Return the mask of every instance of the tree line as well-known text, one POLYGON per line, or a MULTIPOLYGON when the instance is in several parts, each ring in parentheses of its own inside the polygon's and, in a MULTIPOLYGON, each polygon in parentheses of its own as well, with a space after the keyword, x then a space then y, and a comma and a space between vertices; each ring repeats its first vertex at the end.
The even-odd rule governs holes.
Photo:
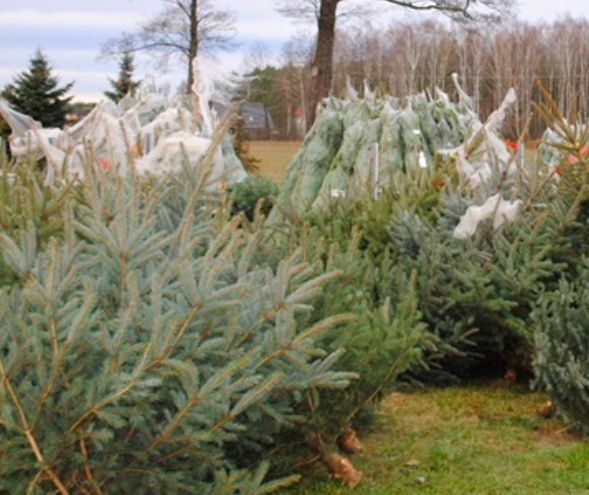
MULTIPOLYGON (((337 36, 336 27, 342 18, 364 18, 395 6, 405 10, 417 12, 436 12, 459 24, 470 25, 479 21, 494 24, 513 11, 516 0, 366 0, 359 2, 348 0, 274 0, 276 10, 287 17, 313 21, 317 29, 313 53, 309 66, 310 84, 305 94, 304 114, 305 128, 313 123, 318 103, 330 94, 333 86, 335 48, 337 36)), ((165 9, 138 25, 138 29, 107 41, 103 48, 103 55, 112 56, 117 54, 144 51, 153 53, 164 67, 173 58, 182 61, 187 68, 186 92, 189 93, 197 76, 193 72, 192 60, 201 53, 232 49, 235 32, 235 18, 231 12, 219 8, 213 0, 161 0, 165 9)), ((291 115, 287 108, 287 128, 291 115)))
MULTIPOLYGON (((376 0, 354 3, 350 0, 275 0, 276 9, 286 16, 308 20, 317 25, 316 35, 299 35, 286 43, 278 60, 271 61, 260 52, 249 55, 249 88, 243 88, 250 100, 266 103, 282 138, 299 137, 312 125, 317 104, 330 93, 343 95, 348 79, 360 93, 365 83, 372 88, 401 98, 412 93, 440 88, 453 94, 452 73, 457 73, 466 92, 472 95, 475 109, 484 117, 497 107, 508 89, 513 86, 518 90, 518 103, 506 123, 506 132, 515 139, 526 127, 537 89, 534 83, 536 78, 548 89, 563 112, 571 118, 587 115, 589 104, 589 22, 583 19, 564 18, 550 24, 533 24, 511 20, 513 0, 444 1, 376 0), (412 11, 435 11, 446 16, 420 18, 419 22, 397 22, 385 29, 370 25, 371 16, 388 9, 393 5, 412 11), (479 19, 487 22, 473 25, 479 19)), ((214 0, 162 0, 163 10, 140 25, 136 31, 105 42, 103 55, 120 57, 121 67, 118 80, 110 80, 113 90, 106 94, 117 99, 137 84, 132 79, 134 52, 151 51, 163 66, 173 58, 187 66, 187 92, 193 81, 191 59, 193 55, 232 49, 235 32, 235 19, 230 12, 218 8, 214 0)), ((30 110, 25 104, 16 104, 18 80, 3 93, 19 110, 30 110)), ((530 126, 531 136, 537 138, 542 131, 540 119, 533 119, 530 126)), ((63 117, 67 104, 59 112, 63 117)))
MULTIPOLYGON (((538 138, 545 127, 537 116, 528 122, 538 91, 536 80, 546 87, 564 114, 571 119, 585 119, 589 114, 589 21, 567 17, 551 23, 511 22, 474 30, 430 19, 413 22, 396 23, 385 29, 379 29, 366 23, 339 29, 334 48, 333 77, 330 90, 336 95, 345 95, 348 80, 357 91, 362 93, 365 83, 371 88, 401 98, 416 92, 435 91, 436 87, 455 95, 452 73, 457 73, 463 89, 472 96, 475 110, 485 117, 498 107, 510 87, 517 89, 518 101, 506 122, 505 132, 515 139, 528 127, 530 137, 538 138)), ((284 46, 279 60, 251 70, 252 75, 263 76, 260 83, 255 83, 252 97, 265 102, 270 109, 282 135, 288 137, 297 134, 291 123, 290 112, 302 108, 310 116, 312 100, 308 96, 313 90, 313 75, 314 39, 298 35, 284 46)))

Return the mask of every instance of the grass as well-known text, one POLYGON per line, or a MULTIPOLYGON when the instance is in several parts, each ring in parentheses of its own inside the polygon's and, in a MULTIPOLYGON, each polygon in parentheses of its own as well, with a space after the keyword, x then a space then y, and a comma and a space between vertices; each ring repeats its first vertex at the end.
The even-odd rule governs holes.
POLYGON ((248 143, 253 156, 260 160, 258 173, 260 175, 271 178, 279 184, 283 181, 287 166, 290 161, 300 147, 300 142, 288 141, 254 141, 248 143))
MULTIPOLYGON (((365 452, 353 458, 354 465, 364 473, 364 478, 354 492, 364 495, 458 495, 462 494, 507 495, 589 494, 589 444, 583 442, 558 421, 542 419, 536 413, 537 408, 546 401, 546 397, 520 389, 512 389, 496 384, 480 384, 464 387, 429 390, 405 394, 395 394, 383 402, 374 429, 364 437, 365 452)), ((295 488, 283 491, 282 495, 330 495, 349 494, 350 490, 334 480, 329 480, 321 469, 307 474, 304 482, 295 488)))

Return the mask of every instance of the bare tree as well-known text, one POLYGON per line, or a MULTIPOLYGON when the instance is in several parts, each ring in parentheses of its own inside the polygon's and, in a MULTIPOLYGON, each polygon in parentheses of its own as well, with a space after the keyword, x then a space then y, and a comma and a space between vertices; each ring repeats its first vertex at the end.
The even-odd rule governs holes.
MULTIPOLYGON (((500 25, 477 26, 477 30, 435 21, 426 16, 420 22, 406 23, 397 21, 384 30, 363 22, 338 31, 334 52, 332 92, 337 95, 345 94, 348 77, 361 94, 364 80, 373 88, 379 88, 401 98, 412 92, 420 92, 437 86, 454 96, 455 90, 451 75, 456 72, 464 89, 472 96, 475 110, 485 119, 499 104, 510 87, 517 89, 518 100, 507 117, 503 131, 513 139, 527 129, 530 140, 540 138, 545 129, 545 123, 536 115, 530 115, 531 104, 538 92, 533 83, 537 77, 550 92, 564 114, 571 118, 586 119, 589 115, 589 20, 566 18, 550 24, 511 22, 500 25)), ((303 56, 290 56, 283 61, 286 78, 281 84, 285 85, 283 105, 293 108, 300 102, 307 102, 307 116, 311 113, 310 97, 312 84, 311 67, 314 51, 312 38, 303 36, 288 44, 288 53, 304 49, 303 56), (297 80, 301 90, 296 90, 297 80)))
MULTIPOLYGON (((282 56, 283 64, 286 69, 285 74, 286 77, 284 83, 291 90, 291 98, 285 98, 285 102, 290 105, 291 111, 297 107, 302 114, 302 130, 303 136, 308 130, 307 121, 307 117, 309 113, 309 100, 307 97, 308 89, 310 86, 310 74, 308 69, 313 57, 313 47, 308 37, 303 34, 298 34, 290 39, 283 47, 282 56)), ((295 132, 291 114, 289 114, 291 119, 287 126, 287 136, 293 136, 295 132)))
POLYGON ((273 53, 267 44, 263 42, 258 41, 251 44, 243 59, 242 66, 243 70, 246 74, 257 68, 263 68, 272 64, 273 53))
POLYGON ((349 0, 276 0, 278 11, 290 17, 301 19, 316 19, 318 30, 316 48, 312 68, 313 83, 310 122, 314 121, 317 104, 324 98, 328 96, 332 90, 333 78, 334 51, 337 19, 343 15, 349 17, 356 16, 360 13, 365 13, 367 8, 373 11, 377 4, 388 4, 415 11, 443 13, 455 21, 468 22, 477 20, 494 21, 500 20, 502 15, 510 10, 514 4, 516 0, 373 0, 355 4, 349 0), (347 6, 351 7, 347 10, 343 10, 347 6), (338 8, 343 4, 344 8, 338 8))
POLYGON ((463 88, 472 95, 474 108, 477 113, 481 112, 482 97, 484 78, 489 59, 489 49, 488 45, 495 35, 488 29, 486 28, 482 30, 474 31, 454 30, 452 34, 456 41, 456 52, 458 63, 456 70, 460 77, 463 88))
POLYGON ((324 97, 328 96, 331 90, 333 78, 333 61, 336 32, 336 19, 344 17, 356 17, 368 14, 373 10, 372 6, 368 7, 365 1, 361 4, 355 4, 346 0, 276 0, 277 10, 284 15, 292 18, 306 20, 312 19, 317 23, 318 33, 314 57, 311 68, 313 82, 311 90, 311 98, 310 113, 307 120, 310 126, 315 119, 316 106, 324 97), (337 8, 344 3, 351 7, 342 9, 337 8))
POLYGON ((420 89, 417 84, 418 76, 418 70, 421 69, 420 64, 422 61, 426 45, 420 35, 415 26, 411 25, 407 25, 399 32, 399 36, 396 42, 396 46, 400 55, 398 63, 403 67, 402 75, 404 79, 403 90, 403 94, 414 94, 420 89))
POLYGON ((102 50, 104 56, 141 51, 151 52, 156 56, 160 66, 165 67, 171 59, 175 58, 185 63, 187 74, 187 92, 189 92, 194 80, 192 68, 192 60, 200 53, 213 53, 217 51, 230 49, 233 45, 232 41, 235 35, 235 20, 233 14, 227 11, 218 9, 214 7, 212 0, 160 0, 164 5, 164 9, 152 18, 140 24, 138 30, 133 33, 124 33, 121 37, 107 41, 102 50))
POLYGON ((449 69, 451 58, 455 50, 455 42, 452 37, 450 32, 440 23, 436 21, 430 20, 423 23, 423 33, 425 48, 424 46, 422 87, 428 88, 433 91, 437 87, 442 88, 445 84, 447 78, 450 74, 449 69))

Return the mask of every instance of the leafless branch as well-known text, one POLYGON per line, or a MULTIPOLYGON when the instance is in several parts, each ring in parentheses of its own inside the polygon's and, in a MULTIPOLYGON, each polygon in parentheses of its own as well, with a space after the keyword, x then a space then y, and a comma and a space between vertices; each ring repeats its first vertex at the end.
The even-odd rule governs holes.
MULTIPOLYGON (((316 22, 319 18, 320 12, 321 0, 275 0, 276 10, 283 15, 301 21, 311 21, 316 22)), ((375 3, 344 0, 338 0, 337 3, 342 5, 338 10, 338 19, 357 19, 370 16, 377 12, 377 7, 375 3)))
POLYGON ((415 11, 436 11, 447 15, 454 20, 459 22, 481 20, 497 22, 512 11, 514 0, 380 0, 380 1, 398 6, 407 9, 415 11))
POLYGON ((175 56, 184 61, 192 53, 211 53, 231 49, 236 45, 232 42, 236 34, 234 16, 229 12, 215 8, 212 0, 199 0, 197 4, 196 18, 192 20, 191 0, 161 0, 165 8, 157 15, 140 24, 136 32, 124 34, 117 38, 108 40, 103 46, 101 53, 102 57, 111 57, 127 52, 145 51, 166 59, 175 56), (191 32, 192 26, 196 26, 196 33, 191 32))

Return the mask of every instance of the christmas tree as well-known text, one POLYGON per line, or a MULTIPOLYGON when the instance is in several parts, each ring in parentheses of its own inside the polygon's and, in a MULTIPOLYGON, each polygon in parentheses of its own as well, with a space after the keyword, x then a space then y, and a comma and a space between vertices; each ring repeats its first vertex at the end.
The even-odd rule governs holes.
MULTIPOLYGON (((436 345, 424 349, 421 359, 429 370, 441 367, 446 372, 469 377, 474 368, 493 362, 508 367, 530 368, 534 336, 527 322, 536 299, 546 286, 552 284, 560 267, 563 244, 553 243, 571 222, 566 207, 554 209, 550 222, 545 221, 545 210, 537 205, 557 203, 552 185, 554 178, 545 164, 517 166, 516 159, 499 136, 499 129, 508 109, 516 97, 510 90, 501 106, 483 124, 472 110, 469 99, 457 84, 459 103, 451 104, 447 96, 438 91, 436 100, 427 95, 410 96, 404 108, 391 98, 380 98, 368 92, 362 100, 353 94, 346 100, 329 99, 290 167, 271 220, 286 218, 295 224, 303 219, 316 224, 328 243, 331 237, 344 251, 354 231, 358 231, 360 249, 353 262, 368 255, 375 271, 386 265, 389 271, 373 284, 366 301, 378 308, 388 299, 400 314, 398 292, 413 291, 416 302, 414 321, 426 325, 436 345), (413 280, 413 286, 403 286, 398 280, 413 280)), ((354 284, 371 287, 364 278, 354 284)))
POLYGON ((547 90, 539 86, 546 102, 535 106, 550 126, 544 137, 540 150, 543 158, 550 167, 553 176, 558 178, 556 188, 557 196, 548 209, 549 213, 548 220, 565 212, 568 220, 551 240, 554 245, 560 246, 559 256, 562 268, 556 282, 544 292, 535 307, 531 320, 534 331, 534 369, 536 386, 550 394, 557 414, 585 434, 589 434, 589 399, 587 393, 589 381, 589 368, 587 358, 589 350, 589 334, 587 324, 589 313, 589 261, 587 257, 589 252, 589 162, 587 154, 589 142, 589 124, 572 125, 562 116, 547 90))
POLYGON ((535 379, 538 386, 549 393, 556 408, 557 414, 585 433, 589 435, 589 399, 587 395, 587 388, 589 381, 589 367, 587 363, 587 355, 589 351, 589 341, 587 323, 589 316, 589 287, 586 280, 589 275, 589 264, 586 259, 584 266, 575 281, 567 281, 564 277, 556 290, 544 295, 533 315, 535 331, 535 358, 534 363, 535 379))
MULTIPOLYGON (((306 404, 324 389, 346 387, 356 375, 332 369, 343 351, 328 352, 320 346, 320 337, 349 318, 335 315, 311 322, 308 316, 324 285, 340 274, 320 272, 295 253, 277 263, 256 261, 262 235, 241 229, 239 218, 227 219, 222 199, 205 191, 208 174, 200 167, 158 179, 130 174, 121 178, 114 170, 104 172, 86 162, 83 182, 71 182, 61 175, 53 188, 42 187, 37 175, 28 175, 32 192, 38 191, 37 206, 0 234, 0 248, 5 262, 0 302, 0 493, 124 493, 263 494, 292 482, 293 478, 264 483, 268 466, 259 455, 288 431, 297 431, 305 421, 306 404), (53 204, 54 234, 43 233, 43 218, 53 204)), ((16 194, 7 192, 2 219, 8 221, 10 208, 26 200, 26 174, 18 174, 11 179, 16 194)), ((2 187, 10 183, 4 174, 2 187)))
POLYGON ((29 69, 16 77, 13 83, 8 86, 2 94, 17 111, 28 115, 40 122, 46 127, 62 127, 66 121, 65 117, 69 110, 69 105, 72 97, 65 96, 73 86, 73 82, 60 87, 58 79, 52 73, 52 69, 47 58, 39 48, 30 61, 29 69))
POLYGON ((128 94, 132 95, 139 85, 139 82, 133 81, 134 65, 134 58, 132 53, 126 52, 121 57, 119 75, 117 80, 109 79, 111 85, 113 89, 112 91, 106 91, 104 94, 113 101, 118 102, 128 94))

